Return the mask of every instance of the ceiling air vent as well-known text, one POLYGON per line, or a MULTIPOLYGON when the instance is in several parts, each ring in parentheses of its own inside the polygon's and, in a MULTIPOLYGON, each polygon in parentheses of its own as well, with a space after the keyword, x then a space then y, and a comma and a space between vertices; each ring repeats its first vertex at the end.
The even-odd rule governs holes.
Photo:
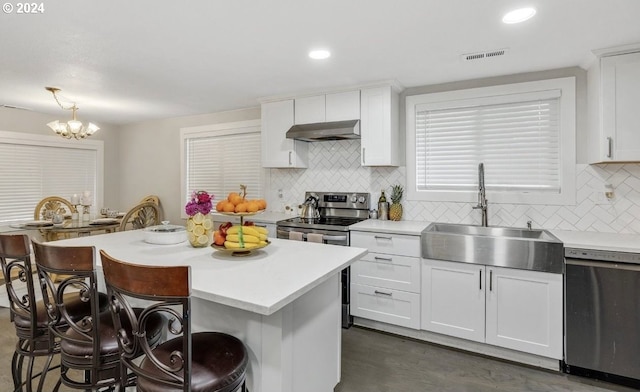
POLYGON ((4 104, 0 104, 0 107, 11 109, 24 110, 30 111, 31 109, 26 108, 12 105, 4 104))
POLYGON ((479 60, 496 57, 502 56, 507 53, 508 49, 501 49, 497 50, 482 52, 464 54, 460 56, 463 61, 472 61, 479 60))

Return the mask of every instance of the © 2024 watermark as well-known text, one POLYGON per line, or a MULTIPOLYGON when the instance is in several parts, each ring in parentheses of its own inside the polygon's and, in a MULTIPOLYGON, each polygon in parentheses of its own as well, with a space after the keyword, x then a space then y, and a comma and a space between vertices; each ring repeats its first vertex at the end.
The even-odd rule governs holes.
POLYGON ((43 14, 45 11, 44 3, 20 3, 18 2, 14 3, 8 2, 2 3, 2 11, 6 14, 43 14))

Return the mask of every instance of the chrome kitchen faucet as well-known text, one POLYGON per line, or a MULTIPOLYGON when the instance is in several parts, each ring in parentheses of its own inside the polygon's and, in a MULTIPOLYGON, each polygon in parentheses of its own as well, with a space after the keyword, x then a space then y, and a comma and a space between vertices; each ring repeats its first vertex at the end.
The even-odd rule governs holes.
POLYGON ((488 216, 487 211, 488 201, 486 198, 485 182, 484 173, 484 166, 481 162, 478 167, 478 180, 479 184, 478 199, 478 204, 472 208, 475 209, 481 209, 482 215, 482 226, 488 227, 488 216))

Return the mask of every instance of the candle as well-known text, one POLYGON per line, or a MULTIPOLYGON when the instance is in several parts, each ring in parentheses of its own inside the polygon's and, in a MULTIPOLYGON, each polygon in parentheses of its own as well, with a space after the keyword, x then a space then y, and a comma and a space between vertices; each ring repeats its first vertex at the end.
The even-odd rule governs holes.
POLYGON ((78 194, 73 194, 71 197, 71 204, 74 205, 78 205, 79 203, 79 199, 78 194))
POLYGON ((84 191, 83 194, 83 196, 88 199, 91 197, 91 192, 87 190, 88 191, 84 191))

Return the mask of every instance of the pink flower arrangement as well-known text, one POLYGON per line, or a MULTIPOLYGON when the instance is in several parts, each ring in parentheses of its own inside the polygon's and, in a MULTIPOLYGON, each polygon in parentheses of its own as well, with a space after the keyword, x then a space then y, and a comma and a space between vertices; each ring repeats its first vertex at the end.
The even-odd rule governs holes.
POLYGON ((212 209, 212 201, 214 196, 209 194, 205 191, 194 191, 191 195, 190 201, 186 204, 185 209, 186 215, 193 216, 199 213, 206 215, 210 213, 212 209))

